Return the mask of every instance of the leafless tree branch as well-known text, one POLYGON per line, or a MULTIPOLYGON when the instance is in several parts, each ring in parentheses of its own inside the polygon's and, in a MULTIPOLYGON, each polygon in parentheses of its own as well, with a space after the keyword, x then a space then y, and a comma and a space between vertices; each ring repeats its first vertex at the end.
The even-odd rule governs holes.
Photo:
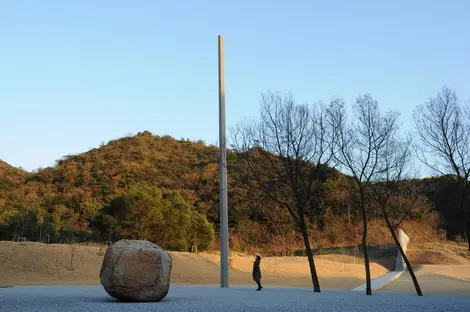
MULTIPOLYGON (((469 181, 470 173, 470 108, 468 104, 460 102, 455 92, 448 87, 444 86, 437 95, 424 104, 418 106, 414 114, 417 136, 419 139, 417 146, 417 150, 418 158, 428 167, 442 175, 447 176, 451 174, 456 176, 459 184, 459 208, 463 213, 465 220, 465 230, 468 237, 470 234, 470 209, 467 203, 469 181), (431 156, 432 161, 428 156, 431 156)), ((470 251, 470 240, 468 247, 470 251)))
POLYGON ((313 201, 313 186, 319 178, 318 172, 322 166, 327 166, 332 159, 333 137, 332 125, 328 118, 328 107, 319 102, 312 105, 306 104, 296 104, 293 95, 268 92, 261 96, 261 111, 259 121, 240 122, 231 132, 236 152, 241 156, 246 169, 258 189, 262 190, 269 198, 287 208, 303 236, 309 262, 315 291, 320 291, 320 288, 308 237, 308 230, 304 220, 306 211, 313 201))

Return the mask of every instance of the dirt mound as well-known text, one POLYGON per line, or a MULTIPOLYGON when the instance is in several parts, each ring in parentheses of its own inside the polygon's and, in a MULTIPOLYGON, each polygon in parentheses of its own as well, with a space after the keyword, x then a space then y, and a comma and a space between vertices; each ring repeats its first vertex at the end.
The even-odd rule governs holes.
POLYGON ((412 265, 470 265, 470 260, 456 254, 449 252, 438 250, 415 249, 411 249, 407 251, 407 255, 412 265))
POLYGON ((44 285, 57 284, 67 285, 76 284, 80 285, 95 284, 99 284, 99 272, 103 258, 104 250, 100 251, 100 247, 86 247, 57 244, 51 245, 36 243, 26 243, 0 242, 0 285, 31 285, 46 284, 44 285))
MULTIPOLYGON (((0 285, 99 285, 99 273, 105 250, 98 247, 88 246, 51 244, 0 242, 0 285)), ((219 254, 194 254, 179 252, 170 252, 173 260, 173 267, 171 279, 171 284, 210 284, 215 285, 219 283, 220 270, 219 265, 219 254)), ((266 285, 293 287, 312 287, 307 259, 303 257, 267 257, 262 260, 261 268, 263 273, 263 280, 266 285)), ((364 282, 364 268, 363 264, 344 263, 322 259, 316 259, 316 265, 322 287, 334 289, 351 289, 358 286, 364 282)), ((253 257, 236 255, 230 258, 230 279, 232 285, 249 285, 253 283, 251 276, 253 257)), ((387 270, 380 265, 371 264, 372 278, 385 274, 387 270)))
MULTIPOLYGON (((345 256, 333 258, 331 257, 315 256, 315 262, 317 271, 320 278, 337 277, 343 277, 345 276, 364 279, 364 270, 363 261, 357 259, 358 263, 354 264, 351 257, 345 256)), ((289 276, 294 277, 309 276, 310 272, 308 262, 306 257, 263 257, 261 264, 263 272, 272 276, 289 276)), ((230 259, 230 267, 238 271, 251 273, 254 257, 233 255, 230 259)), ((382 266, 375 263, 371 263, 371 273, 373 278, 386 274, 388 270, 382 266)), ((201 254, 199 257, 218 265, 219 261, 219 254, 201 254)))
POLYGON ((422 265, 419 270, 416 270, 416 276, 435 275, 440 275, 449 277, 470 282, 470 265, 422 265))

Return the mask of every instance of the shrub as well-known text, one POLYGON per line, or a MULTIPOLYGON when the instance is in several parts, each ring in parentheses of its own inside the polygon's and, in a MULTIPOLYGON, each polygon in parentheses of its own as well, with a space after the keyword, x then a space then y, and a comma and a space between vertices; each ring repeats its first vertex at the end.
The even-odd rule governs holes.
MULTIPOLYGON (((198 213, 181 195, 178 191, 142 185, 135 185, 128 191, 118 196, 112 200, 109 206, 104 208, 102 213, 111 215, 115 221, 112 231, 118 239, 122 238, 145 239, 154 242, 165 249, 177 251, 188 251, 192 245, 197 245, 199 250, 207 250, 212 246, 214 239, 214 230, 212 225, 207 221, 206 217, 198 213)), ((97 227, 102 228, 103 234, 109 232, 110 222, 100 224, 100 219, 104 221, 108 218, 97 218, 97 227)))

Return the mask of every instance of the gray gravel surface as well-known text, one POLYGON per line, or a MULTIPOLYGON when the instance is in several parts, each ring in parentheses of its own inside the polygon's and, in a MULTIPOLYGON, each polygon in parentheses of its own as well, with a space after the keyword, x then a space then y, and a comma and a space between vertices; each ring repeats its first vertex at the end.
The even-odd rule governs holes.
POLYGON ((162 302, 152 303, 121 303, 108 296, 101 286, 25 286, 0 289, 0 311, 11 311, 15 312, 32 311, 48 311, 52 312, 81 311, 91 312, 96 311, 127 311, 131 312, 160 311, 171 312, 175 311, 214 312, 221 311, 225 312, 240 311, 275 312, 308 311, 358 311, 362 312, 371 311, 387 312, 396 311, 404 312, 409 311, 470 311, 470 297, 430 295, 421 297, 411 294, 406 294, 375 292, 373 296, 367 296, 361 292, 325 290, 320 293, 314 293, 308 289, 282 288, 266 288, 257 293, 252 287, 240 287, 224 288, 209 286, 172 286, 168 295, 162 302))

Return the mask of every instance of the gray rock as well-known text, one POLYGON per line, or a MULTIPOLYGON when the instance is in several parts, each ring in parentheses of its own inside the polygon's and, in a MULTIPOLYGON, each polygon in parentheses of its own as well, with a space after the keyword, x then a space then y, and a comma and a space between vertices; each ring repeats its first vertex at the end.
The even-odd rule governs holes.
POLYGON ((172 265, 172 259, 168 252, 156 245, 150 242, 142 240, 120 240, 109 247, 105 254, 100 273, 101 284, 109 295, 121 301, 146 302, 162 300, 169 293, 170 280, 172 265))

